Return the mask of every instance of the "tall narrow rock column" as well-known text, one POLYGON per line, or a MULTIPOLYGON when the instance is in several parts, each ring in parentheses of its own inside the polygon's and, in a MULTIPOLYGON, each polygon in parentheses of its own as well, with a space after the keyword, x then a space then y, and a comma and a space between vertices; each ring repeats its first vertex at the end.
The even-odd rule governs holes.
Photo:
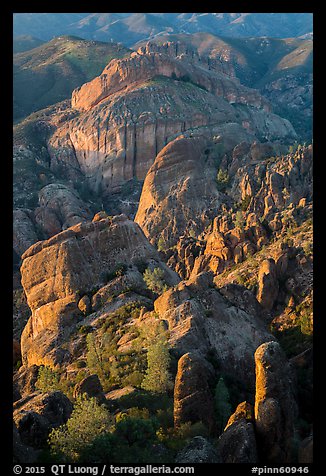
POLYGON ((179 427, 183 423, 190 422, 195 423, 201 421, 207 427, 209 431, 213 431, 215 427, 215 419, 213 398, 208 385, 208 376, 204 361, 193 353, 186 353, 179 360, 174 392, 174 421, 175 427, 179 427))
POLYGON ((291 454, 294 432, 294 424, 297 408, 293 393, 293 383, 290 366, 285 355, 277 342, 267 342, 258 347, 255 353, 256 375, 255 418, 258 451, 261 460, 271 463, 286 463, 291 461, 291 454))

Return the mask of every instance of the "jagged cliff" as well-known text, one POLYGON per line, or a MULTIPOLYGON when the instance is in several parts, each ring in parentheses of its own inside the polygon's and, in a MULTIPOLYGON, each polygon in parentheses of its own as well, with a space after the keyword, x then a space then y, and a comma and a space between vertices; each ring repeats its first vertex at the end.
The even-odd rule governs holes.
POLYGON ((203 126, 235 122, 259 137, 282 139, 295 138, 295 133, 290 123, 271 113, 271 106, 257 91, 245 87, 224 68, 222 62, 215 62, 212 67, 186 49, 179 51, 177 45, 172 43, 159 47, 150 43, 124 59, 111 61, 100 76, 73 92, 72 99, 72 108, 80 112, 76 118, 66 123, 54 133, 50 141, 51 170, 65 170, 72 178, 76 176, 75 169, 80 170, 87 178, 92 188, 103 195, 116 191, 131 178, 144 179, 157 154, 169 141, 183 132, 203 126))

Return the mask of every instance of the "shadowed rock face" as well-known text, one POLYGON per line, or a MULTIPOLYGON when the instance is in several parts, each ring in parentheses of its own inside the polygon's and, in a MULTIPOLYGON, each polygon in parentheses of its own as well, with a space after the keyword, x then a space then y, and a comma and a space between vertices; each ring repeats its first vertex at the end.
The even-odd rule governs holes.
POLYGON ((46 394, 35 393, 14 403, 14 420, 23 443, 33 447, 42 447, 46 442, 49 433, 51 429, 66 423, 72 412, 73 406, 69 399, 62 393, 58 391, 46 394))
POLYGON ((294 435, 294 421, 297 409, 293 394, 293 378, 291 369, 287 360, 282 350, 277 342, 268 342, 261 345, 255 353, 256 375, 255 416, 255 424, 257 435, 258 451, 264 461, 272 463, 280 462, 285 463, 291 461, 292 440, 294 435))
POLYGON ((69 227, 77 224, 81 222, 85 222, 91 219, 91 213, 88 207, 80 198, 77 192, 73 189, 58 183, 48 185, 42 189, 39 194, 39 202, 40 206, 35 211, 36 221, 43 229, 47 236, 51 236, 69 227))
POLYGON ((212 431, 215 425, 215 421, 213 397, 208 385, 209 374, 206 367, 205 361, 193 353, 187 353, 179 359, 174 391, 174 423, 177 428, 183 423, 190 422, 194 423, 201 421, 207 427, 209 431, 212 431))
POLYGON ((244 418, 241 418, 230 425, 221 435, 217 443, 217 450, 220 461, 224 463, 249 463, 254 464, 258 461, 255 434, 253 424, 244 418))
POLYGON ((249 402, 244 401, 238 405, 235 412, 231 415, 224 430, 217 443, 217 452, 222 463, 255 463, 258 459, 255 432, 253 423, 254 419, 253 414, 253 409, 249 402))
POLYGON ((77 383, 74 389, 74 398, 77 398, 77 396, 86 394, 89 398, 96 397, 99 403, 105 403, 106 401, 103 391, 103 388, 100 382, 98 375, 93 374, 84 378, 81 382, 77 383))
POLYGON ((199 436, 196 436, 177 454, 176 459, 176 463, 180 464, 184 464, 186 463, 190 464, 195 463, 216 463, 220 462, 218 456, 217 452, 213 445, 207 440, 203 437, 199 436))
POLYGON ((38 240, 37 233, 35 227, 35 223, 33 223, 33 214, 31 210, 22 210, 14 210, 13 215, 13 248, 19 257, 33 244, 38 240))
POLYGON ((78 307, 79 299, 87 293, 91 293, 105 285, 107 274, 114 271, 118 264, 122 263, 128 266, 140 260, 163 269, 165 281, 172 286, 179 281, 177 275, 161 262, 155 249, 150 245, 137 225, 123 216, 117 216, 112 219, 106 218, 94 222, 80 223, 58 234, 46 241, 36 243, 25 252, 21 269, 22 283, 32 315, 24 330, 21 341, 23 362, 28 365, 55 364, 69 358, 69 352, 63 350, 59 345, 68 339, 70 333, 83 314, 78 307))

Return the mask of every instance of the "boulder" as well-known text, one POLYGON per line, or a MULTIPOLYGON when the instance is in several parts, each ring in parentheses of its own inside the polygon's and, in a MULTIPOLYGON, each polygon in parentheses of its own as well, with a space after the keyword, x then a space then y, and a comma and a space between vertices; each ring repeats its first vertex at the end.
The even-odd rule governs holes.
POLYGON ((103 388, 99 379, 98 375, 94 374, 84 378, 81 382, 77 383, 74 389, 74 398, 77 398, 77 396, 85 394, 89 397, 94 397, 101 403, 105 403, 106 399, 103 390, 103 388))
POLYGON ((31 464, 36 463, 40 452, 41 451, 36 449, 26 445, 22 442, 21 438, 15 423, 13 423, 13 463, 24 464, 31 464))
POLYGON ((254 420, 254 413, 252 405, 248 402, 244 401, 238 405, 235 411, 230 417, 224 430, 224 431, 230 426, 234 423, 242 419, 247 420, 245 421, 253 422, 254 420))
POLYGON ((19 369, 14 375, 13 379, 15 400, 19 400, 24 397, 28 396, 30 394, 35 392, 35 384, 38 378, 39 367, 36 365, 31 365, 30 367, 22 366, 19 369))
POLYGON ((48 393, 33 393, 26 397, 14 403, 14 421, 17 427, 22 442, 27 445, 37 448, 41 448, 45 446, 49 432, 54 428, 66 423, 72 412, 73 406, 69 399, 62 392, 57 391, 48 393))
POLYGON ((90 299, 87 295, 85 295, 79 300, 78 305, 78 307, 81 312, 85 315, 91 312, 92 307, 90 299))
POLYGON ((39 201, 40 207, 35 210, 35 215, 39 224, 43 229, 45 234, 49 237, 60 232, 60 231, 77 224, 91 219, 91 213, 89 208, 80 197, 77 191, 72 187, 58 183, 52 183, 41 189, 39 193, 39 201))
POLYGON ((257 449, 254 429, 253 424, 244 417, 240 417, 239 419, 235 419, 233 423, 228 426, 219 438, 217 442, 217 451, 220 462, 225 463, 247 463, 254 464, 258 462, 257 449))
POLYGON ((184 464, 207 463, 220 463, 217 452, 213 445, 205 438, 201 436, 196 436, 177 454, 175 462, 178 464, 184 464))

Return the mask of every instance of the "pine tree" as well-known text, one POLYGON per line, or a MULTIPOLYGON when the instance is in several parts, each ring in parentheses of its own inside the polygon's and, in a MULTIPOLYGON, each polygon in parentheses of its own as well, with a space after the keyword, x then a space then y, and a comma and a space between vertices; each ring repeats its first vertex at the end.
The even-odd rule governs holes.
POLYGON ((169 372, 170 361, 170 357, 167 338, 160 335, 159 339, 148 348, 147 357, 147 361, 148 365, 146 373, 141 386, 146 390, 158 393, 163 393, 172 388, 173 385, 171 376, 169 372))
POLYGON ((59 374, 47 366, 41 366, 39 369, 38 374, 38 378, 36 382, 35 387, 42 392, 49 392, 53 391, 60 390, 60 378, 59 374))
POLYGON ((161 294, 166 291, 168 287, 164 281, 163 279, 164 275, 164 271, 161 269, 157 267, 152 272, 148 267, 143 274, 143 277, 144 281, 149 289, 153 292, 157 294, 161 294))
POLYGON ((74 409, 67 423, 51 431, 48 442, 52 453, 58 455, 65 460, 74 461, 78 460, 79 454, 100 435, 108 432, 113 425, 113 420, 107 409, 103 405, 99 405, 95 398, 88 398, 85 395, 77 397, 74 409))
POLYGON ((87 350, 87 355, 86 357, 87 361, 87 365, 90 370, 98 375, 101 381, 102 385, 105 380, 106 376, 103 355, 103 350, 100 345, 96 340, 93 334, 89 333, 86 338, 87 350))
POLYGON ((218 382, 216 386, 215 393, 215 407, 217 415, 217 422, 220 432, 223 431, 229 418, 231 414, 232 410, 230 403, 230 397, 229 392, 225 383, 222 377, 221 377, 218 382))

